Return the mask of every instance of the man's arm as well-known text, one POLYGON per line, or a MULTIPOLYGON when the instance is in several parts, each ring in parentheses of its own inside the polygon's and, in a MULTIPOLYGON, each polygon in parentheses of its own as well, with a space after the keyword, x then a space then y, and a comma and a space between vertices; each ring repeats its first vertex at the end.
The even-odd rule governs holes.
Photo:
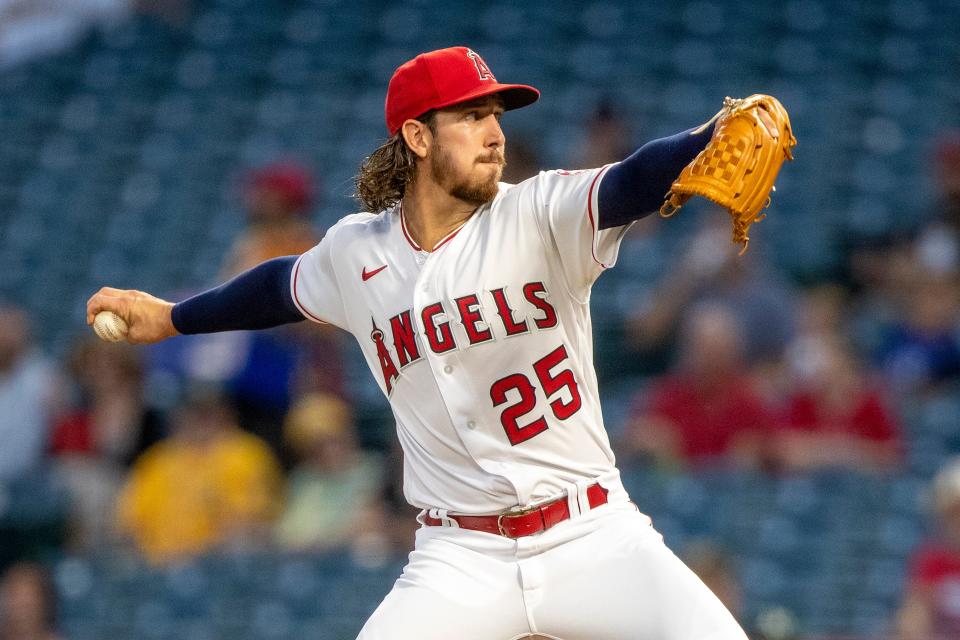
POLYGON ((672 183, 686 166, 702 151, 713 134, 714 124, 695 135, 692 129, 664 138, 657 139, 647 143, 630 156, 610 168, 600 184, 598 195, 598 228, 603 229, 621 226, 659 210, 672 183))
POLYGON ((90 325, 99 311, 112 311, 125 320, 129 328, 127 341, 133 343, 152 343, 180 334, 195 334, 247 329, 263 329, 305 320, 294 302, 290 290, 291 275, 297 256, 289 256, 270 260, 240 274, 226 283, 176 304, 165 301, 140 291, 103 288, 87 302, 87 321, 90 325))

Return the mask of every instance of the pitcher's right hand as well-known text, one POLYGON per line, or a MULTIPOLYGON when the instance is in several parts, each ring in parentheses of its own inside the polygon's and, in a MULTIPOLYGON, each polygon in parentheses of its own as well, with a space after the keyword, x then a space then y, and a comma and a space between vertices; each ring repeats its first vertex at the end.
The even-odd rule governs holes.
POLYGON ((107 287, 103 287, 87 301, 87 324, 92 326, 95 316, 102 311, 110 311, 118 315, 127 323, 128 329, 126 341, 133 344, 145 344, 154 343, 179 334, 172 322, 172 311, 174 304, 138 290, 124 290, 107 287))

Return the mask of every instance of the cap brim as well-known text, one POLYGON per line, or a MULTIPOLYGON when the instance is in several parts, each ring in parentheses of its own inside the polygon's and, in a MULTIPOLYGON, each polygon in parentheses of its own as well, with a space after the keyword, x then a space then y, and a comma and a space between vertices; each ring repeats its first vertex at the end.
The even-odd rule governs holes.
POLYGON ((435 109, 441 109, 489 95, 502 95, 505 110, 512 110, 527 106, 537 101, 541 94, 536 88, 526 85, 493 83, 486 84, 475 90, 448 102, 436 106, 435 109))

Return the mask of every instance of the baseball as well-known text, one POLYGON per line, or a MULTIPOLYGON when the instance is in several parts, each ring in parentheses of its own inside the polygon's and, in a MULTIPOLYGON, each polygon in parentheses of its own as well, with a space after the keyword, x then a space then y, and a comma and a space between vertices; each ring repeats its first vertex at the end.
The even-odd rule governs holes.
POLYGON ((105 341, 114 342, 118 342, 124 340, 128 332, 128 325, 121 317, 110 311, 102 311, 95 316, 93 328, 98 337, 105 341))

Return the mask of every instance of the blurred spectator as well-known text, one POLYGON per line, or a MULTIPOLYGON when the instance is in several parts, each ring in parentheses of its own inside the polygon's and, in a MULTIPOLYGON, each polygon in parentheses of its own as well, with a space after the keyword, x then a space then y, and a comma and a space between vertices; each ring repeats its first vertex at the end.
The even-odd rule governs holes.
POLYGON ((219 546, 257 548, 265 542, 269 527, 279 510, 281 474, 278 464, 268 447, 259 439, 238 429, 231 410, 219 391, 202 385, 191 388, 173 417, 171 436, 148 449, 135 463, 117 502, 117 520, 121 533, 128 534, 151 562, 162 562, 202 553, 219 546))
POLYGON ((938 532, 915 551, 910 561, 910 572, 904 597, 897 616, 898 640, 955 640, 960 637, 960 456, 949 461, 935 477, 932 488, 932 504, 938 532))
POLYGON ((940 137, 941 141, 936 150, 935 156, 937 181, 940 198, 939 212, 942 220, 954 230, 956 234, 960 236, 960 131, 946 132, 940 137))
POLYGON ((960 271, 960 132, 955 131, 943 134, 934 154, 934 172, 937 190, 937 200, 931 220, 919 230, 916 245, 921 259, 928 268, 936 272, 960 271))
POLYGON ((310 211, 316 196, 316 188, 311 178, 304 168, 294 163, 275 163, 252 172, 248 178, 244 196, 244 202, 247 214, 247 228, 235 242, 227 258, 224 276, 230 277, 272 258, 303 253, 317 244, 319 238, 310 221, 310 211))
POLYGON ((55 423, 50 445, 56 466, 66 480, 72 494, 73 510, 72 543, 79 548, 89 548, 106 543, 112 534, 111 513, 126 470, 144 450, 162 438, 165 432, 162 414, 145 405, 143 385, 143 367, 139 350, 125 343, 109 343, 90 336, 76 344, 68 360, 68 366, 75 385, 73 406, 55 423))
POLYGON ((572 159, 571 168, 594 168, 622 160, 634 151, 628 126, 610 97, 603 97, 598 103, 585 125, 583 141, 577 146, 578 152, 572 159))
POLYGON ((938 273, 925 268, 921 263, 913 262, 912 276, 905 286, 900 320, 887 331, 879 350, 879 359, 891 387, 902 393, 928 391, 960 374, 960 341, 958 337, 958 319, 960 315, 960 284, 957 272, 938 273))
POLYGON ((693 237, 686 250, 649 300, 649 305, 627 320, 627 336, 633 346, 643 351, 660 349, 673 342, 684 309, 703 302, 719 304, 735 311, 738 324, 746 329, 744 354, 750 364, 780 359, 784 347, 792 335, 793 300, 789 286, 778 279, 770 266, 760 261, 758 252, 750 251, 738 257, 738 248, 730 241, 730 222, 725 212, 711 206, 703 220, 703 226, 693 237))
POLYGON ((716 544, 708 540, 699 540, 688 545, 684 554, 684 562, 710 589, 731 613, 739 620, 743 612, 743 596, 739 578, 735 569, 733 560, 727 552, 716 544))
POLYGON ((59 550, 63 546, 66 502, 60 479, 49 471, 46 452, 51 423, 57 417, 60 403, 60 379, 53 365, 32 344, 29 327, 30 321, 25 311, 17 307, 0 303, 0 565, 28 556, 40 555, 59 550))
POLYGON ((91 337, 80 340, 68 356, 67 365, 75 386, 73 404, 55 423, 51 439, 51 450, 56 456, 89 455, 107 457, 128 468, 142 452, 165 435, 163 417, 157 410, 147 406, 144 395, 144 370, 140 350, 125 343, 110 343, 91 337))
MULTIPOLYGON (((181 337, 155 345, 150 350, 153 372, 222 384, 229 392, 241 427, 266 441, 286 466, 282 439, 283 421, 294 395, 315 391, 343 394, 343 369, 341 359, 342 335, 332 326, 304 322, 264 331, 228 333, 181 337)), ((295 162, 273 163, 252 172, 246 179, 243 195, 248 227, 236 240, 222 267, 221 279, 225 279, 272 258, 304 253, 320 240, 310 221, 310 212, 317 199, 317 187, 306 170, 295 162)))
POLYGON ((850 337, 860 354, 878 354, 891 328, 897 324, 904 308, 915 270, 914 255, 910 244, 886 238, 868 242, 859 242, 852 245, 848 252, 848 275, 850 293, 847 316, 851 332, 850 337))
POLYGON ((866 471, 891 470, 899 460, 900 444, 898 427, 879 386, 869 381, 856 357, 847 344, 836 334, 823 333, 819 335, 809 334, 791 350, 791 373, 794 387, 786 402, 779 430, 775 439, 774 456, 778 465, 787 470, 805 470, 821 468, 845 468, 866 471))
POLYGON ((699 466, 730 463, 750 467, 758 466, 764 458, 760 443, 770 432, 772 416, 755 389, 744 360, 743 331, 734 314, 722 306, 702 306, 693 308, 685 320, 678 361, 673 370, 655 382, 646 399, 636 402, 623 445, 625 455, 651 456, 659 464, 699 466))
POLYGON ((240 427, 265 441, 286 466, 291 461, 287 460, 282 435, 282 427, 292 397, 305 393, 322 391, 340 395, 344 395, 344 373, 341 353, 344 335, 334 328, 306 321, 269 330, 252 332, 238 331, 213 334, 180 336, 148 347, 149 374, 152 386, 159 389, 179 386, 181 380, 196 380, 223 386, 230 396, 240 427))
MULTIPOLYGON (((773 606, 763 609, 756 617, 750 637, 754 640, 799 640, 812 637, 801 634, 797 617, 792 611, 782 606, 773 606)), ((844 640, 843 636, 835 638, 837 640, 844 640)), ((828 640, 829 637, 825 637, 821 640, 828 640)))
MULTIPOLYGON (((339 336, 333 327, 306 322, 268 331, 250 332, 229 337, 211 336, 201 339, 201 343, 232 341, 238 366, 225 381, 231 393, 241 426, 268 442, 279 455, 283 454, 282 439, 283 420, 290 407, 290 399, 299 392, 315 391, 342 392, 339 336)), ((310 221, 310 212, 318 197, 318 188, 305 168, 295 162, 277 162, 258 169, 249 175, 243 196, 247 215, 247 228, 235 242, 226 260, 224 277, 229 277, 273 258, 304 253, 318 243, 320 238, 310 221)))
POLYGON ((45 460, 45 450, 57 402, 59 382, 54 367, 32 344, 29 327, 30 322, 25 310, 0 303, 0 444, 0 483, 13 481, 35 471, 45 460))
POLYGON ((239 368, 225 380, 242 427, 266 441, 281 457, 286 465, 290 462, 285 457, 282 439, 283 423, 293 397, 303 393, 322 392, 344 396, 344 377, 341 351, 344 334, 331 326, 307 321, 267 331, 249 332, 237 338, 244 346, 235 354, 242 357, 239 368))
MULTIPOLYGON (((872 347, 878 363, 882 366, 891 387, 904 394, 929 392, 960 373, 960 134, 945 135, 934 156, 938 195, 937 205, 931 220, 908 242, 898 243, 881 255, 884 281, 869 294, 878 299, 877 291, 885 291, 887 309, 893 308, 896 312, 893 318, 886 314, 886 323, 874 323, 872 347)), ((876 309, 868 309, 859 316, 865 319, 880 317, 876 309)))
POLYGON ((782 404, 793 392, 799 380, 806 380, 812 375, 811 370, 819 365, 822 354, 821 343, 825 341, 834 342, 847 339, 848 333, 848 294, 842 286, 830 282, 807 289, 796 298, 795 333, 784 349, 784 358, 766 363, 755 371, 757 382, 770 405, 782 404))
POLYGON ((353 416, 350 407, 337 397, 325 394, 312 394, 303 397, 292 408, 286 422, 284 437, 299 461, 290 474, 287 489, 286 506, 276 525, 276 537, 279 545, 288 549, 306 549, 317 550, 349 545, 360 552, 385 548, 384 513, 379 494, 384 475, 382 461, 378 456, 362 451, 358 446, 353 416))
POLYGON ((799 302, 796 334, 787 353, 809 340, 816 340, 822 337, 836 337, 845 335, 846 331, 845 325, 847 309, 847 294, 843 287, 832 283, 828 283, 813 287, 803 292, 799 302))
POLYGON ((61 637, 56 630, 57 624, 56 595, 52 579, 48 572, 39 564, 23 562, 10 566, 0 579, 0 640, 57 640, 61 637))

